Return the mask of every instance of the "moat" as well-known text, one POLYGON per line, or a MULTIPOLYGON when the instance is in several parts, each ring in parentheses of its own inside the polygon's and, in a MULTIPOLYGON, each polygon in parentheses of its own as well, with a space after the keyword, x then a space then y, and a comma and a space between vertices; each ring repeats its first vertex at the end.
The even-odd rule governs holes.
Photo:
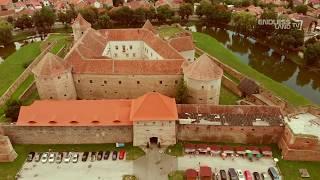
MULTIPOLYGON (((205 32, 210 35, 216 39, 227 48, 233 52, 241 61, 251 67, 276 81, 281 82, 310 100, 320 105, 320 72, 311 70, 307 68, 301 66, 294 62, 286 56, 278 53, 273 49, 267 46, 261 44, 250 38, 245 38, 241 36, 230 30, 226 30, 218 28, 214 29, 210 29, 205 32)), ((289 54, 293 56, 298 56, 295 54, 289 54)))

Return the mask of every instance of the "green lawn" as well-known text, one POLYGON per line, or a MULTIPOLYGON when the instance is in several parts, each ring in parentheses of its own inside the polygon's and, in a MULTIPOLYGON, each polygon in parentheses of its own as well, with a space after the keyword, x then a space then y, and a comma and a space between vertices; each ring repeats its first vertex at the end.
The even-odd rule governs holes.
POLYGON ((220 94, 219 104, 222 105, 234 105, 237 103, 235 102, 241 99, 241 98, 232 92, 222 85, 221 87, 220 94))
POLYGON ((170 26, 168 27, 164 27, 159 30, 160 37, 164 38, 166 37, 170 37, 174 35, 176 35, 174 34, 181 31, 179 28, 170 26))
POLYGON ((26 31, 18 32, 15 36, 14 34, 12 42, 25 40, 27 37, 36 35, 36 32, 34 31, 28 30, 24 30, 26 31))
MULTIPOLYGON (((16 174, 22 166, 26 158, 28 153, 32 151, 39 152, 45 152, 49 150, 50 149, 53 151, 61 152, 66 151, 74 151, 78 152, 91 151, 97 151, 104 150, 102 151, 121 149, 115 147, 115 144, 84 144, 82 145, 14 145, 14 148, 18 154, 18 157, 14 162, 10 163, 0 163, 0 179, 2 180, 1 177, 7 177, 7 179, 11 180, 16 174)), ((144 151, 138 147, 134 147, 130 144, 126 144, 125 148, 127 152, 127 159, 129 160, 133 160, 139 157, 144 155, 144 151)))
POLYGON ((1 65, 0 63, 0 97, 10 86, 20 75, 25 69, 24 66, 26 64, 30 64, 40 53, 40 42, 36 42, 24 46, 20 49, 14 53, 9 56, 1 65))
POLYGON ((171 180, 184 180, 184 171, 175 171, 171 172, 168 176, 168 179, 171 180))
POLYGON ((229 50, 224 47, 215 39, 209 35, 203 33, 193 32, 193 37, 196 43, 196 46, 211 55, 215 57, 225 64, 229 65, 237 70, 242 73, 262 84, 265 88, 270 90, 274 92, 278 96, 294 105, 305 105, 312 104, 312 102, 305 98, 301 95, 297 93, 293 90, 286 86, 273 80, 257 71, 249 66, 243 63, 229 50))
POLYGON ((12 93, 11 99, 15 100, 19 100, 19 98, 26 89, 33 83, 34 79, 33 75, 30 75, 18 88, 13 94, 12 93))

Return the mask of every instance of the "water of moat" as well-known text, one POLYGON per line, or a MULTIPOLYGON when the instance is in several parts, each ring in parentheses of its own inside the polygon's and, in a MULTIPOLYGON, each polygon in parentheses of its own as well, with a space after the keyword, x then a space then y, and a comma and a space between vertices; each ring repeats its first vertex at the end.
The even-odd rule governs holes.
MULTIPOLYGON (((245 38, 237 34, 232 31, 219 28, 213 28, 205 32, 213 37, 230 50, 244 63, 276 81, 281 82, 310 100, 320 105, 320 71, 312 70, 298 65, 294 62, 290 60, 287 56, 278 53, 274 51, 274 49, 256 42, 254 39, 249 38, 245 38)), ((291 54, 290 57, 298 55, 296 54, 291 54)))

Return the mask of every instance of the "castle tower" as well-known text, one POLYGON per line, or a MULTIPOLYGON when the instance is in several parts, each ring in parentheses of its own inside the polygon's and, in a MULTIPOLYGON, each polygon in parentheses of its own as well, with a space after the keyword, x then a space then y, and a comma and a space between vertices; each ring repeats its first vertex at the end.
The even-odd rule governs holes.
POLYGON ((17 156, 17 154, 13 148, 9 138, 6 136, 0 135, 0 162, 11 162, 15 160, 17 156))
POLYGON ((215 64, 213 60, 209 58, 205 53, 195 61, 190 64, 183 67, 184 77, 188 91, 188 100, 187 98, 188 103, 197 104, 219 104, 220 89, 222 76, 223 76, 223 70, 219 66, 215 64))
POLYGON ((61 58, 51 53, 47 53, 32 71, 35 76, 35 80, 39 95, 41 99, 76 99, 77 96, 75 88, 71 71, 71 68, 66 65, 61 58))
POLYGON ((80 12, 72 25, 73 34, 74 36, 74 40, 76 41, 83 35, 85 31, 91 28, 91 24, 84 19, 81 15, 80 12))

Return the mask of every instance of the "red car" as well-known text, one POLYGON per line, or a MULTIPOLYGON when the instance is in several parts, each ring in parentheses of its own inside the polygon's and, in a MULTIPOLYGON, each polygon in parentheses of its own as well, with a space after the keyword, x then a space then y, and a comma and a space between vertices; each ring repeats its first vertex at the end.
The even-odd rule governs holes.
POLYGON ((250 171, 249 170, 245 170, 244 173, 246 180, 252 180, 252 175, 250 171))
POLYGON ((120 150, 119 153, 119 160, 123 160, 125 155, 125 150, 120 150))

